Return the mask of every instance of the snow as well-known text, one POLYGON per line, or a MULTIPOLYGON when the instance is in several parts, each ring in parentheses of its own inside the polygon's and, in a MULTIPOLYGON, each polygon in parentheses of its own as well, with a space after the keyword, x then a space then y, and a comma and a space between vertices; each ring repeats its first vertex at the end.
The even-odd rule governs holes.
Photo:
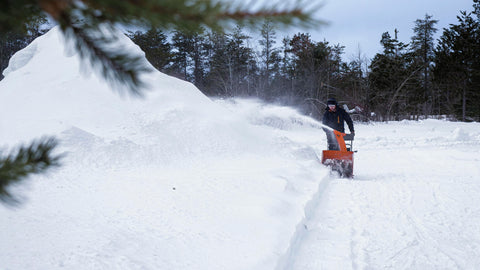
MULTIPOLYGON (((59 30, 55 28, 12 57, 0 87, 0 148, 4 154, 16 146, 44 135, 55 135, 60 141, 59 153, 66 153, 62 167, 44 175, 32 176, 27 183, 11 189, 22 196, 23 204, 15 208, 0 205, 0 269, 357 269, 479 269, 480 263, 480 124, 427 120, 368 124, 356 123, 354 180, 341 179, 318 162, 327 141, 320 123, 289 108, 246 99, 210 100, 191 84, 156 72, 144 76, 150 87, 143 99, 121 96, 86 66, 81 65, 77 55, 66 48, 59 30)), ((118 41, 138 54, 142 52, 125 37, 118 41)))

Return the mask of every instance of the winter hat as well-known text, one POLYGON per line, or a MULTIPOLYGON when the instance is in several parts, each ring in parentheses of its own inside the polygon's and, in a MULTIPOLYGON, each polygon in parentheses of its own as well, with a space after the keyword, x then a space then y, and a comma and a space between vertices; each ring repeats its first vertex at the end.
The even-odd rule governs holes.
POLYGON ((329 98, 327 101, 327 105, 337 105, 337 103, 335 99, 336 98, 329 98))

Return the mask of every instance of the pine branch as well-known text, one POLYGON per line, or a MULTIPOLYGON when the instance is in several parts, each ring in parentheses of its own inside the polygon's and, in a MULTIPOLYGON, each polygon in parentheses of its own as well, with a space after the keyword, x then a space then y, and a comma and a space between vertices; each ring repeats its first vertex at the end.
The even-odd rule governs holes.
POLYGON ((141 96, 144 85, 140 79, 140 75, 148 70, 141 57, 135 56, 128 51, 121 48, 113 48, 114 39, 102 36, 100 27, 110 27, 118 23, 132 25, 142 25, 159 29, 177 29, 194 31, 204 27, 218 30, 226 28, 233 22, 242 22, 249 26, 254 26, 263 19, 270 18, 272 22, 284 25, 300 25, 304 27, 313 26, 321 22, 313 19, 311 13, 305 11, 307 6, 305 0, 299 0, 291 7, 276 8, 264 6, 252 11, 253 1, 234 8, 226 2, 209 0, 127 0, 123 1, 101 0, 84 0, 80 1, 66 0, 39 0, 40 7, 58 21, 64 34, 75 43, 75 47, 81 57, 88 60, 92 66, 97 66, 101 68, 103 77, 117 88, 123 84, 133 95, 141 96))
POLYGON ((74 42, 75 49, 79 54, 82 59, 86 59, 92 67, 99 67, 103 76, 112 87, 121 93, 125 89, 132 94, 136 96, 142 96, 143 90, 145 86, 144 82, 139 78, 141 74, 152 71, 147 65, 147 63, 143 57, 134 54, 123 48, 116 46, 118 39, 113 35, 109 35, 101 31, 102 26, 109 31, 114 31, 113 27, 107 24, 100 26, 96 23, 92 24, 81 22, 75 23, 71 13, 63 13, 60 18, 60 25, 66 37, 74 42))
POLYGON ((323 24, 323 22, 313 18, 313 11, 319 9, 321 4, 315 5, 315 1, 298 0, 294 3, 286 3, 278 0, 270 4, 265 4, 252 10, 256 1, 251 1, 239 3, 235 7, 230 3, 225 1, 189 0, 164 0, 160 1, 138 0, 115 1, 103 0, 84 0, 85 5, 101 13, 102 20, 112 23, 125 23, 129 24, 136 23, 144 24, 150 27, 154 27, 162 29, 173 29, 190 30, 194 31, 201 27, 209 28, 215 30, 219 30, 231 26, 231 23, 237 23, 242 22, 248 26, 255 26, 264 19, 269 18, 273 23, 285 26, 297 26, 308 28, 323 24))
POLYGON ((29 146, 21 146, 16 152, 0 159, 0 202, 9 205, 15 205, 19 203, 19 200, 14 197, 9 191, 8 188, 23 181, 32 174, 38 174, 43 173, 52 168, 60 165, 61 156, 52 156, 52 152, 57 145, 57 141, 53 138, 47 138, 32 142, 29 146))

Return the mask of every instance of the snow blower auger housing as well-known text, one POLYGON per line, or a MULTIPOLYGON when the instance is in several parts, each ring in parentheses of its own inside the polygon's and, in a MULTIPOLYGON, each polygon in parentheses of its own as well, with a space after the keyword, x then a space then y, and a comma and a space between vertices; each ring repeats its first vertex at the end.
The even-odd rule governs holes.
POLYGON ((322 154, 322 164, 329 166, 335 171, 339 173, 341 177, 352 178, 353 176, 353 140, 354 136, 351 134, 345 134, 333 129, 331 130, 324 130, 327 134, 328 144, 328 150, 324 150, 322 154))

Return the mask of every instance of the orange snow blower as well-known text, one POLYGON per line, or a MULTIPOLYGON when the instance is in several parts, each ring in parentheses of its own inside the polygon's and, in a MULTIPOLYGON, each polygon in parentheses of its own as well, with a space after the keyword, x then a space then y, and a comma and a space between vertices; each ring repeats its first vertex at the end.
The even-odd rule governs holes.
POLYGON ((353 178, 353 140, 354 136, 352 134, 348 134, 342 133, 336 130, 323 128, 327 134, 328 146, 328 150, 323 150, 322 157, 322 164, 329 166, 335 171, 339 173, 341 177, 353 178))

